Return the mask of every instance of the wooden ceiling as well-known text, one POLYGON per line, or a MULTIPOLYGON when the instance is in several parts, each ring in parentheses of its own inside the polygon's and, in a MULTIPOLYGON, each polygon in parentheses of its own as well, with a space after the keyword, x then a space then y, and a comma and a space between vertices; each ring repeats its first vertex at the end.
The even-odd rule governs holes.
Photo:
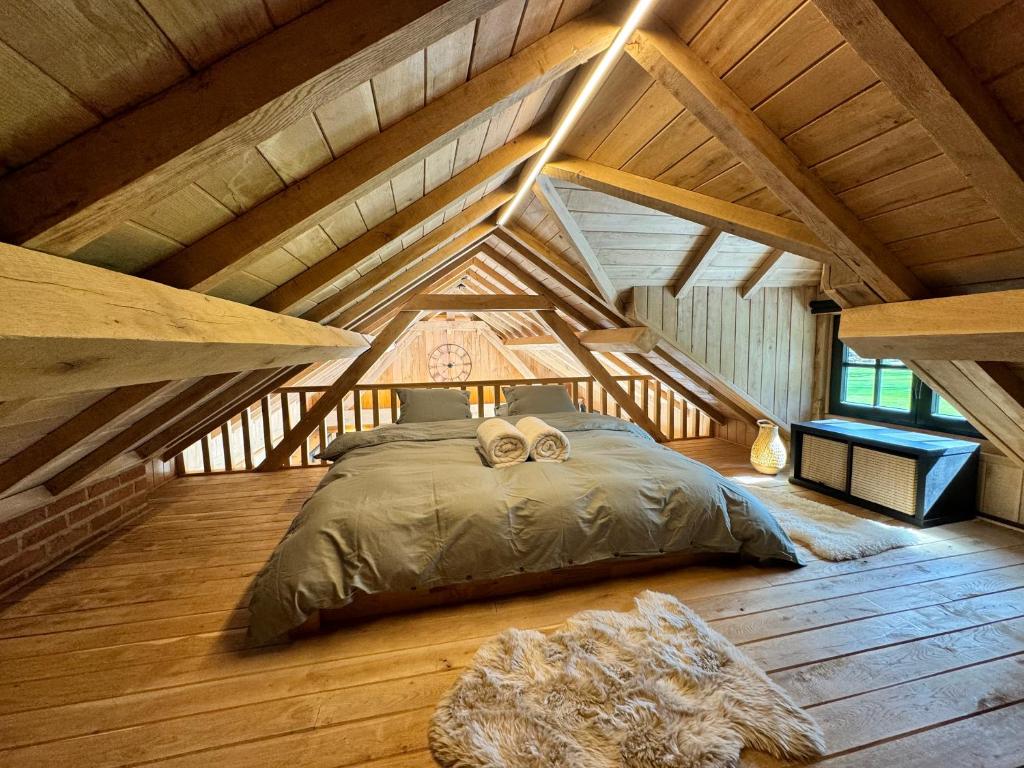
MULTIPOLYGON (((369 5, 348 0, 231 0, 183 5, 169 0, 93 0, 87 13, 73 0, 9 0, 0 11, 0 240, 363 333, 378 330, 410 292, 441 286, 474 258, 475 290, 498 293, 501 278, 528 292, 549 291, 575 313, 577 327, 607 327, 616 322, 600 270, 616 290, 639 284, 674 285, 715 227, 726 231, 698 280, 707 285, 813 284, 825 259, 828 281, 851 303, 999 290, 1024 286, 1024 237, 1018 220, 1024 103, 1024 0, 891 0, 888 20, 873 0, 662 0, 560 149, 568 157, 629 174, 633 192, 581 190, 577 181, 552 181, 574 222, 567 229, 538 198, 531 199, 508 228, 494 230, 493 213, 510 197, 524 162, 539 150, 580 66, 607 46, 616 29, 613 12, 584 0, 390 0, 369 5), (695 193, 725 218, 679 215, 678 201, 661 204, 663 187, 695 193), (781 223, 810 251, 775 257, 781 223), (757 211, 769 215, 763 240, 747 227, 757 211), (871 21, 885 47, 858 33, 857 19, 871 21), (978 96, 943 102, 967 83, 978 96), (933 101, 915 98, 913 85, 921 86, 933 101), (903 17, 926 32, 907 34, 903 17), (892 73, 913 72, 910 87, 892 73), (638 207, 636 185, 650 185, 638 207)), ((0 404, 0 459, 21 458, 3 494, 32 489, 102 446, 110 457, 91 469, 100 472, 128 450, 168 446, 220 412, 211 403, 238 403, 286 373, 276 369, 227 379, 176 381, 148 392, 113 389, 0 404)), ((1010 456, 1024 460, 1024 396, 1019 367, 948 363, 919 367, 923 376, 948 395, 1010 456)), ((686 380, 685 360, 671 374, 686 380)))

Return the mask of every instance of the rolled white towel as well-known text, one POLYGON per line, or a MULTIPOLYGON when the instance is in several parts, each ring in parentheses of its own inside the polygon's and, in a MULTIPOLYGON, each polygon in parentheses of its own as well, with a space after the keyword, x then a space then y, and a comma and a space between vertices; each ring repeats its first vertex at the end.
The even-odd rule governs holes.
POLYGON ((546 462, 563 462, 570 456, 570 444, 564 433, 553 427, 537 417, 528 416, 521 419, 516 423, 516 427, 526 438, 530 457, 535 461, 546 462))
POLYGON ((492 418, 484 421, 477 427, 477 435, 479 444, 487 462, 493 467, 504 466, 525 462, 529 455, 528 443, 526 437, 512 424, 502 419, 492 418))

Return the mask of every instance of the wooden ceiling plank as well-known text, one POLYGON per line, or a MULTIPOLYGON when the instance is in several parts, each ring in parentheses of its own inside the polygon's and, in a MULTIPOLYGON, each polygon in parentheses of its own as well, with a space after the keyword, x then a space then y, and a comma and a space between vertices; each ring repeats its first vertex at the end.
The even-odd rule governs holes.
POLYGON ((465 312, 508 312, 529 311, 554 308, 552 304, 546 297, 526 294, 516 295, 503 294, 499 295, 487 294, 468 295, 464 294, 429 294, 421 293, 407 301, 403 306, 404 309, 411 310, 465 312))
POLYGON ((336 97, 473 20, 499 4, 500 0, 383 0, 360 8, 347 0, 334 0, 271 32, 156 97, 86 133, 0 181, 0 231, 2 239, 66 256, 200 176, 210 165, 246 151, 336 97))
POLYGON ((525 248, 533 252, 542 253, 557 268, 562 270, 574 280, 583 285, 587 285, 591 282, 591 278, 566 259, 548 243, 542 240, 518 224, 512 223, 500 227, 497 231, 499 237, 511 244, 518 243, 512 246, 520 249, 525 248))
POLYGON ((404 237, 439 212, 463 198, 475 189, 530 157, 542 148, 546 139, 541 133, 528 133, 495 150, 451 179, 282 285, 253 305, 271 311, 286 312, 385 246, 404 237))
POLYGON ((455 139, 603 50, 611 42, 615 29, 613 25, 596 17, 575 20, 356 146, 337 159, 325 165, 297 184, 289 187, 185 249, 165 259, 145 272, 144 277, 178 287, 204 291, 288 242, 455 139))
POLYGON ((193 377, 274 365, 286 365, 351 356, 366 348, 367 341, 360 335, 210 297, 166 287, 139 278, 10 245, 0 244, 0 303, 5 307, 0 319, 0 400, 34 396, 43 391, 54 394, 193 377))
POLYGON ((710 266, 715 254, 723 239, 724 231, 720 229, 712 227, 704 234, 703 238, 694 253, 690 255, 684 264, 681 272, 674 282, 672 288, 672 294, 677 298, 685 296, 700 279, 710 266))
POLYGON ((435 251, 451 255, 487 236, 491 230, 490 224, 479 223, 509 196, 501 194, 485 199, 435 230, 429 235, 371 270, 303 314, 305 319, 334 324, 332 319, 349 304, 371 291, 404 269, 416 266, 419 261, 438 262, 433 257, 435 251))
POLYGON ((47 490, 56 495, 62 493, 89 478, 119 456, 132 448, 175 419, 185 414, 237 378, 235 374, 221 374, 214 376, 206 377, 151 411, 119 433, 56 474, 44 483, 47 490))
POLYGON ((272 471, 287 463, 288 458, 374 364, 420 316, 420 312, 402 309, 375 338, 369 348, 356 358, 336 381, 323 394, 289 432, 285 434, 277 445, 269 449, 263 462, 255 470, 259 472, 272 471))
POLYGON ((165 381, 142 384, 117 389, 86 408, 35 442, 0 464, 0 494, 47 465, 74 447, 78 443, 99 431, 114 419, 158 392, 170 383, 165 381))
POLYGON ((744 299, 749 299, 758 291, 767 280, 781 259, 786 253, 779 249, 773 249, 758 265, 751 275, 744 282, 740 289, 740 297, 744 299))
POLYGON ((568 239, 582 259, 584 266, 595 286, 606 301, 614 303, 617 292, 608 275, 582 230, 569 210, 549 178, 539 175, 534 186, 534 193, 540 203, 560 226, 563 233, 568 239))
POLYGON ((629 416, 633 422, 646 431, 659 442, 667 442, 668 438, 654 421, 647 416, 645 409, 636 402, 622 387, 586 346, 577 337, 570 326, 553 310, 540 310, 537 314, 564 346, 629 416))
POLYGON ((917 278, 888 249, 796 156, 702 60, 666 26, 655 21, 649 29, 641 30, 627 46, 626 51, 663 86, 804 221, 841 261, 857 272, 882 300, 895 301, 927 296, 927 291, 917 278))
MULTIPOLYGON (((583 345, 594 352, 645 354, 654 350, 657 340, 648 326, 601 329, 580 332, 577 336, 583 345)), ((511 347, 542 348, 557 348, 561 346, 557 338, 548 334, 542 334, 507 340, 506 345, 511 347)))
POLYGON ((1024 290, 1009 290, 851 308, 843 311, 840 332, 840 339, 863 357, 923 360, 962 360, 966 354, 977 360, 1024 362, 1024 290))
POLYGON ((544 174, 626 201, 709 227, 713 227, 758 243, 777 248, 823 263, 834 260, 833 254, 821 239, 802 223, 661 182, 577 158, 564 157, 545 166, 544 174))
POLYGON ((1024 136, 927 13, 913 0, 814 0, 815 5, 930 134, 1021 242, 1024 243, 1024 136))

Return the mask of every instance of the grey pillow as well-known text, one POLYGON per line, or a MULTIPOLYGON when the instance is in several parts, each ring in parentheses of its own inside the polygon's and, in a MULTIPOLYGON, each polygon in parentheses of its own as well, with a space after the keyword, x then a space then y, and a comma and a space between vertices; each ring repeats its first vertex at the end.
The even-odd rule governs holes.
POLYGON ((431 422, 471 418, 469 399, 469 391, 441 389, 395 389, 400 402, 400 414, 396 423, 410 423, 431 422))
POLYGON ((508 416, 562 412, 575 412, 576 408, 564 386, 557 385, 527 385, 507 387, 503 389, 508 406, 508 416))

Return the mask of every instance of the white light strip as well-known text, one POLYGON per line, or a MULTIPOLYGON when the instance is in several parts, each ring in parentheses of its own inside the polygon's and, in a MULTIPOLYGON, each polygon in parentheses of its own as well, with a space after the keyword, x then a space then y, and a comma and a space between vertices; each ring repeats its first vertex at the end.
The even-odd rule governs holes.
POLYGON ((644 15, 655 0, 638 0, 623 25, 582 88, 573 103, 556 128, 514 196, 505 206, 498 219, 498 224, 503 226, 519 206, 543 168, 548 163, 583 111, 612 67, 631 36, 639 25, 644 15))

